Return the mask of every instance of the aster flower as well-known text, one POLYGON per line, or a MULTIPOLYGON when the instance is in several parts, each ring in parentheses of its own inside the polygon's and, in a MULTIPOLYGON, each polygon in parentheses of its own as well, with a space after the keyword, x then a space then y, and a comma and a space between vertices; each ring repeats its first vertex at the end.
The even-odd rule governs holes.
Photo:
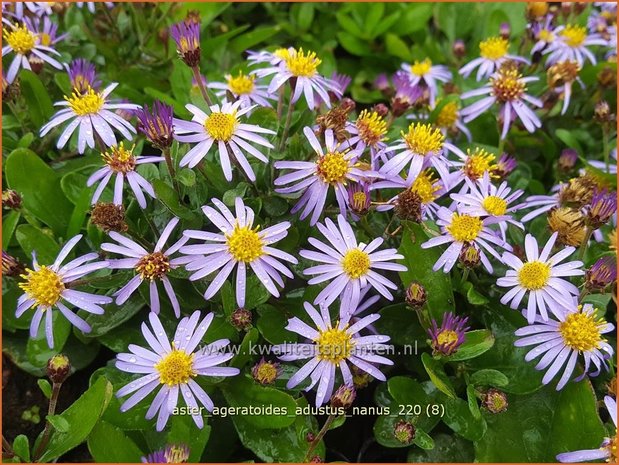
MULTIPOLYGON (((599 448, 588 450, 582 450, 558 454, 556 458, 559 462, 566 463, 589 462, 596 460, 604 460, 610 463, 617 463, 617 435, 615 430, 615 435, 605 438, 599 448)), ((616 429, 617 427, 617 405, 615 400, 609 396, 604 396, 604 403, 609 414, 616 429)))
POLYGON ((96 203, 113 176, 115 175, 114 192, 114 199, 113 201, 115 205, 122 205, 124 181, 126 179, 138 202, 142 209, 146 208, 146 199, 143 192, 155 199, 155 193, 151 184, 136 171, 137 166, 143 164, 163 162, 164 157, 148 156, 133 156, 134 145, 130 148, 125 148, 122 141, 118 146, 113 146, 108 152, 102 153, 102 156, 105 166, 99 169, 92 174, 87 181, 88 188, 97 182, 100 182, 92 197, 91 204, 96 203))
POLYGON ((217 104, 211 106, 209 115, 190 103, 185 106, 193 114, 192 121, 174 120, 175 137, 179 142, 198 143, 186 153, 180 162, 180 166, 195 167, 207 154, 213 145, 217 147, 220 161, 226 180, 232 181, 232 169, 231 158, 237 161, 246 175, 252 181, 256 181, 256 176, 247 159, 244 152, 248 153, 264 163, 268 163, 267 156, 247 142, 251 142, 270 149, 274 148, 270 142, 258 134, 276 134, 272 131, 253 124, 242 123, 238 118, 250 112, 254 107, 240 108, 243 101, 239 100, 233 103, 224 102, 221 106, 217 104))
POLYGON ((42 17, 24 18, 24 21, 28 26, 31 31, 37 31, 37 33, 40 45, 50 47, 48 46, 54 45, 63 40, 68 36, 68 33, 58 35, 58 24, 52 22, 50 18, 46 16, 42 17))
POLYGON ((171 146, 174 138, 173 117, 173 108, 157 100, 153 104, 151 109, 146 105, 135 112, 138 120, 137 129, 144 134, 153 145, 161 150, 165 150, 171 146))
POLYGON ((188 66, 193 68, 198 66, 201 57, 200 40, 200 25, 195 22, 189 22, 181 21, 181 22, 174 24, 170 27, 170 34, 175 42, 177 47, 177 52, 179 56, 188 66))
POLYGON ((331 129, 326 130, 324 134, 325 138, 326 152, 322 147, 316 136, 310 127, 305 127, 303 131, 316 155, 316 161, 279 161, 274 164, 275 168, 281 170, 289 169, 294 171, 280 176, 274 182, 278 193, 287 194, 304 191, 298 202, 291 211, 292 215, 304 208, 299 218, 304 219, 312 213, 310 224, 315 225, 323 210, 330 187, 334 188, 337 202, 340 209, 340 214, 345 215, 348 195, 346 188, 348 182, 358 182, 367 178, 378 177, 374 171, 364 171, 358 167, 358 159, 362 152, 358 147, 351 149, 347 142, 338 143, 331 129), (285 185, 291 185, 285 188, 279 187, 285 185))
MULTIPOLYGON (((444 104, 443 104, 438 113, 434 122, 435 126, 439 127, 444 135, 453 137, 460 132, 465 135, 469 142, 472 140, 472 135, 469 129, 463 122, 461 112, 459 101, 450 101, 444 104)), ((441 100, 437 100, 435 107, 430 111, 434 112, 441 104, 441 100)))
MULTIPOLYGON (((494 173, 497 167, 496 162, 496 156, 482 148, 477 147, 473 150, 467 149, 467 154, 462 153, 458 154, 459 160, 451 162, 452 167, 459 168, 451 174, 449 180, 449 188, 454 188, 466 180, 472 181, 473 184, 481 180, 486 174, 492 177, 497 177, 494 173)), ((469 191, 471 184, 465 182, 462 187, 460 193, 463 194, 469 191)))
POLYGON ((617 192, 610 192, 605 189, 595 189, 590 203, 586 210, 587 224, 594 229, 598 229, 609 221, 617 211, 617 192))
POLYGON ((596 261, 585 273, 585 288, 590 291, 595 290, 603 290, 609 285, 615 283, 617 278, 617 265, 614 257, 606 256, 596 261))
POLYGON ((318 229, 330 244, 330 246, 312 237, 307 240, 319 251, 302 250, 298 253, 305 258, 322 264, 305 269, 303 273, 309 276, 316 276, 309 280, 307 284, 312 285, 332 280, 317 296, 313 303, 328 306, 341 296, 342 305, 341 310, 343 314, 352 310, 360 301, 361 290, 371 284, 381 295, 390 300, 394 299, 389 289, 398 289, 395 284, 374 270, 407 271, 406 266, 392 262, 404 258, 396 249, 375 250, 383 243, 383 238, 376 238, 368 244, 358 243, 353 230, 342 215, 337 215, 338 226, 326 217, 325 224, 317 223, 318 229))
POLYGON ((191 451, 187 445, 181 444, 183 445, 167 445, 164 449, 158 450, 141 458, 142 463, 182 463, 187 462, 191 451))
POLYGON ((101 82, 97 78, 95 65, 88 61, 80 58, 74 60, 67 66, 67 70, 73 90, 80 95, 87 94, 91 88, 96 91, 100 88, 101 82))
POLYGON ((8 13, 12 15, 21 20, 26 12, 28 12, 37 16, 47 15, 51 15, 53 12, 51 6, 49 2, 23 2, 2 2, 3 13, 8 13), (14 9, 14 11, 5 10, 7 6, 12 6, 14 9))
POLYGON ((213 82, 207 85, 211 88, 217 89, 216 96, 221 100, 225 100, 229 92, 235 100, 241 100, 240 108, 254 107, 257 105, 264 107, 272 107, 270 100, 275 99, 274 95, 268 92, 268 86, 256 83, 256 78, 255 74, 245 74, 239 70, 237 77, 230 74, 225 75, 226 82, 213 82))
POLYGON ((434 167, 445 184, 449 181, 449 163, 445 156, 447 151, 453 152, 463 157, 463 153, 451 143, 445 141, 445 137, 438 128, 434 127, 430 124, 412 123, 409 127, 407 132, 401 132, 402 137, 395 145, 384 149, 384 153, 399 152, 394 155, 383 165, 379 171, 386 176, 398 175, 408 164, 408 178, 416 178, 423 169, 434 167))
POLYGON ((528 63, 528 60, 519 56, 508 54, 509 43, 506 39, 499 37, 491 37, 479 43, 480 56, 462 67, 459 72, 462 76, 467 77, 477 68, 476 80, 479 81, 490 76, 502 66, 507 61, 511 61, 528 63))
POLYGON ((526 313, 527 319, 531 325, 535 320, 536 315, 540 314, 542 322, 549 319, 548 310, 558 318, 574 305, 574 301, 579 294, 579 289, 564 278, 584 275, 583 265, 582 261, 572 261, 560 264, 574 252, 575 247, 567 247, 551 256, 558 234, 554 232, 540 253, 536 238, 530 234, 526 234, 525 243, 526 263, 512 253, 504 253, 502 259, 510 267, 505 276, 497 280, 497 286, 512 288, 501 298, 501 302, 517 310, 525 294, 529 295, 526 313))
MULTIPOLYGON (((201 313, 197 310, 189 317, 185 317, 179 322, 173 339, 169 342, 164 328, 156 314, 151 312, 149 318, 152 329, 142 322, 142 333, 149 345, 149 349, 132 344, 128 345, 130 353, 121 353, 117 355, 116 366, 121 371, 144 375, 119 389, 116 394, 118 398, 133 394, 119 407, 123 413, 136 405, 152 392, 160 387, 145 416, 149 421, 157 414, 156 430, 161 432, 178 403, 179 391, 182 395, 184 402, 189 408, 198 409, 198 402, 210 412, 214 407, 212 400, 193 378, 197 376, 224 377, 236 376, 240 369, 218 366, 233 358, 233 352, 219 353, 229 345, 228 339, 217 340, 196 351, 213 319, 214 314, 210 313, 200 321, 201 313)), ((195 413, 192 418, 200 430, 204 425, 203 416, 195 413)))
POLYGON ((385 142, 387 130, 387 123, 384 117, 375 111, 369 111, 364 109, 359 114, 357 118, 354 122, 346 121, 345 129, 350 135, 347 141, 351 147, 355 147, 362 152, 369 147, 370 151, 370 156, 372 169, 376 169, 379 155, 387 146, 385 142))
POLYGON ((75 5, 80 9, 85 5, 90 13, 94 14, 97 3, 103 3, 108 9, 113 8, 114 4, 113 2, 76 2, 75 5))
POLYGON ((528 131, 532 132, 541 127, 541 122, 532 110, 528 108, 525 102, 541 108, 543 104, 539 99, 525 93, 527 83, 538 80, 535 76, 523 77, 516 69, 503 67, 491 77, 489 83, 482 88, 463 93, 461 97, 464 100, 476 96, 489 95, 461 110, 465 122, 471 121, 489 109, 495 103, 500 106, 499 119, 502 125, 501 139, 505 138, 512 122, 518 117, 528 131))
POLYGON ((82 237, 78 235, 68 241, 60 251, 52 265, 40 265, 37 260, 35 251, 33 254, 33 269, 26 268, 26 272, 22 275, 23 281, 18 285, 25 293, 18 298, 15 314, 18 319, 30 308, 36 308, 30 326, 30 337, 36 337, 44 315, 45 317, 45 332, 49 348, 54 348, 53 325, 53 308, 57 308, 68 321, 83 332, 88 333, 91 329, 90 325, 70 309, 65 303, 90 313, 99 315, 105 312, 100 305, 112 302, 110 297, 83 292, 71 288, 76 281, 95 271, 108 267, 108 261, 92 261, 98 258, 98 253, 91 253, 81 256, 62 265, 64 261, 82 237))
POLYGON ((102 91, 97 91, 91 87, 85 92, 80 89, 74 89, 70 97, 65 96, 65 101, 55 102, 55 106, 67 107, 54 114, 49 122, 40 129, 40 137, 44 136, 54 128, 66 122, 71 120, 62 133, 57 142, 57 148, 63 148, 76 130, 78 128, 78 150, 80 154, 84 153, 87 144, 90 148, 95 148, 95 133, 106 147, 116 146, 117 142, 113 129, 117 130, 128 140, 132 140, 132 133, 137 132, 131 124, 111 110, 125 109, 130 110, 139 109, 138 105, 127 103, 112 103, 107 99, 111 92, 117 87, 118 83, 112 83, 102 91))
POLYGON ((582 380, 586 375, 597 376, 603 368, 608 369, 607 359, 613 356, 614 351, 602 335, 613 330, 613 325, 596 316, 596 309, 590 304, 578 305, 574 304, 567 312, 556 315, 556 319, 543 320, 536 316, 534 323, 519 329, 514 334, 520 338, 513 344, 517 347, 536 346, 526 354, 525 361, 529 362, 543 354, 543 356, 536 366, 536 370, 544 370, 548 368, 542 380, 543 384, 549 384, 562 369, 564 371, 555 389, 561 390, 571 378, 579 356, 584 359, 584 373, 574 381, 582 380), (589 374, 592 362, 597 370, 589 374))
POLYGON ((466 214, 458 211, 453 211, 441 206, 437 211, 437 224, 441 227, 442 235, 432 238, 420 245, 424 248, 430 248, 442 244, 451 243, 439 258, 433 267, 433 272, 442 269, 446 273, 450 271, 457 261, 461 251, 467 245, 474 245, 478 246, 481 261, 488 272, 492 274, 493 268, 484 252, 484 250, 501 262, 501 257, 490 244, 512 251, 511 246, 496 235, 488 226, 504 220, 504 217, 489 217, 483 218, 466 214))
POLYGON ((355 221, 359 219, 359 217, 368 213, 371 207, 370 184, 367 183, 363 182, 349 184, 347 188, 348 195, 347 204, 351 213, 351 215, 355 221))
POLYGON ((577 80, 584 90, 584 84, 578 77, 581 67, 577 62, 567 60, 569 61, 564 61, 558 62, 549 67, 547 74, 548 85, 563 97, 563 104, 561 114, 565 114, 570 103, 572 91, 572 85, 577 80))
POLYGON ((180 318, 180 306, 168 276, 169 272, 181 264, 182 258, 171 259, 170 257, 175 253, 188 241, 184 236, 168 248, 164 249, 166 243, 179 221, 179 218, 172 218, 165 227, 152 251, 148 252, 144 247, 127 237, 115 232, 109 232, 110 238, 118 243, 101 243, 101 249, 107 252, 116 253, 127 257, 122 259, 109 259, 109 265, 110 269, 134 269, 136 274, 129 282, 114 294, 117 306, 123 305, 144 281, 149 282, 150 302, 150 310, 158 314, 160 310, 160 300, 157 282, 161 282, 171 303, 177 318, 180 318))
POLYGON ((295 49, 291 47, 286 48, 279 48, 272 52, 264 50, 259 52, 251 51, 247 51, 248 56, 247 60, 250 66, 267 63, 273 65, 277 65, 283 61, 292 53, 294 53, 295 49))
POLYGON ((49 46, 42 43, 42 39, 37 30, 33 29, 29 21, 21 24, 8 24, 3 29, 3 37, 6 43, 2 49, 2 56, 12 53, 15 55, 10 64, 7 72, 6 79, 8 83, 12 83, 15 79, 20 69, 23 68, 30 70, 31 68, 29 60, 32 57, 37 58, 49 64, 57 69, 62 69, 62 64, 50 56, 50 54, 60 56, 58 52, 49 46))
POLYGON ((443 316, 442 322, 439 328, 436 320, 432 319, 431 326, 427 331, 431 339, 431 344, 434 354, 439 354, 448 356, 456 352, 465 340, 465 333, 469 328, 467 325, 468 321, 468 317, 460 317, 451 312, 447 312, 443 316))
POLYGON ((203 296, 207 301, 214 296, 236 266, 236 300, 239 307, 245 307, 246 281, 247 266, 249 266, 260 280, 263 286, 276 298, 280 295, 276 284, 283 288, 284 284, 281 275, 292 278, 293 274, 280 260, 295 264, 297 260, 289 254, 270 246, 286 237, 290 222, 279 223, 260 231, 258 226, 254 226, 254 210, 245 206, 241 198, 237 197, 235 201, 235 216, 219 199, 211 199, 219 211, 209 206, 202 206, 203 212, 221 232, 221 234, 196 230, 187 230, 183 233, 185 237, 207 241, 203 244, 183 246, 180 250, 185 255, 186 269, 194 272, 189 279, 198 280, 220 269, 203 296))
POLYGON ((307 343, 283 344, 272 347, 282 361, 310 359, 288 381, 287 388, 292 389, 309 377, 312 381, 305 391, 309 391, 317 385, 315 405, 319 407, 329 401, 333 392, 337 369, 341 372, 345 384, 350 386, 354 384, 350 366, 355 366, 362 371, 382 381, 387 380, 384 375, 374 364, 393 365, 392 361, 375 353, 376 351, 388 349, 386 343, 390 338, 385 335, 360 336, 359 332, 381 317, 377 314, 371 314, 350 325, 350 315, 342 314, 339 321, 333 326, 328 308, 320 305, 320 314, 310 303, 304 302, 304 308, 316 327, 316 330, 297 317, 288 320, 287 329, 312 341, 307 343))
POLYGON ((594 45, 606 46, 609 42, 597 33, 589 34, 584 26, 569 24, 559 26, 555 29, 556 39, 545 49, 544 54, 548 54, 547 63, 552 64, 569 60, 577 63, 582 67, 587 59, 593 64, 597 63, 595 56, 587 47, 594 45))
POLYGON ((556 39, 555 27, 553 27, 554 15, 547 15, 543 21, 537 22, 532 25, 531 30, 532 34, 536 41, 531 50, 531 54, 534 55, 541 52, 556 39))
POLYGON ((409 74, 411 85, 416 86, 418 85, 429 88, 429 97, 430 105, 434 106, 438 90, 437 82, 447 82, 452 78, 452 74, 446 66, 440 65, 434 65, 428 57, 422 61, 415 61, 414 64, 405 63, 400 67, 409 74))
POLYGON ((272 94, 276 93, 280 87, 289 81, 294 82, 290 104, 295 103, 303 94, 309 109, 315 109, 316 93, 328 108, 330 105, 330 100, 328 90, 341 97, 339 85, 335 82, 319 74, 317 69, 321 62, 314 52, 305 52, 301 49, 288 49, 282 56, 282 60, 276 65, 256 70, 255 74, 259 77, 273 76, 267 91, 272 94))
POLYGON ((391 106, 392 114, 396 117, 400 116, 405 113, 408 109, 421 102, 424 98, 424 90, 419 86, 412 85, 408 74, 402 70, 398 70, 393 77, 393 85, 395 92, 391 100, 391 106))

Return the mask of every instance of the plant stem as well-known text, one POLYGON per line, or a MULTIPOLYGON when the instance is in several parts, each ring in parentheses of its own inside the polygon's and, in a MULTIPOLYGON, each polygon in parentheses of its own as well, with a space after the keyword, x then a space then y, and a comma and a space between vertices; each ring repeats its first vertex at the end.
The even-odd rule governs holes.
POLYGON ((171 177, 174 188, 178 195, 180 201, 182 201, 182 197, 179 184, 176 178, 176 173, 173 161, 172 160, 169 147, 163 150, 163 154, 166 162, 169 173, 171 177))
POLYGON ((305 462, 309 462, 311 459, 311 455, 314 450, 320 441, 324 436, 336 418, 336 415, 331 414, 327 419, 319 432, 311 443, 306 454, 305 458, 305 462))
POLYGON ((195 65, 192 69, 196 83, 203 97, 209 108, 209 111, 206 112, 210 114, 210 108, 213 104, 209 96, 206 88, 202 80, 202 76, 200 74, 199 68, 195 65))
POLYGON ((609 165, 610 154, 609 139, 609 131, 605 124, 603 130, 603 153, 605 165, 606 172, 610 172, 609 165))
POLYGON ((11 445, 6 439, 3 434, 2 436, 2 440, 3 458, 12 458, 15 456, 15 452, 13 450, 11 445))
POLYGON ((282 114, 283 110, 283 102, 284 98, 285 88, 283 85, 279 90, 278 102, 277 107, 277 118, 279 122, 281 119, 282 114))
POLYGON ((289 103, 286 118, 284 129, 280 143, 278 149, 280 152, 284 149, 288 135, 292 118, 294 104, 292 101, 292 97, 294 90, 294 86, 291 89, 291 100, 289 103))
MULTIPOLYGON (((44 429, 42 438, 34 453, 32 458, 33 462, 37 462, 41 456, 47 445, 49 441, 52 430, 52 426, 50 422, 46 420, 45 428, 44 429)), ((60 389, 63 383, 53 383, 51 396, 49 404, 47 417, 52 416, 55 414, 56 407, 59 395, 60 389)))
MULTIPOLYGON (((500 138, 498 143, 497 157, 499 157, 502 155, 504 148, 505 143, 505 139, 504 138, 500 138)), ((499 136, 500 137, 500 134, 499 136)))
POLYGON ((157 229, 149 215, 147 214, 145 210, 141 209, 142 212, 146 220, 146 221, 153 232, 155 236, 155 240, 156 239, 159 237, 159 233, 157 229))
POLYGON ((593 232, 592 228, 588 226, 585 226, 586 230, 585 235, 582 242, 580 246, 578 257, 579 260, 582 260, 586 251, 588 244, 593 232))

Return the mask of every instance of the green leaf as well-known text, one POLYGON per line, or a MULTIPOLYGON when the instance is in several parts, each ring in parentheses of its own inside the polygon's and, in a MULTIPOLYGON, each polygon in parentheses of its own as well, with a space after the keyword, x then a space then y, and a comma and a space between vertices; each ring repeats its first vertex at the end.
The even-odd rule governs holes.
POLYGON ((509 383, 509 379, 504 374, 497 370, 489 369, 482 369, 472 374, 470 378, 470 384, 474 386, 485 386, 504 387, 509 383))
POLYGON ((45 367, 49 359, 58 353, 62 350, 68 338, 71 331, 71 323, 58 311, 53 311, 53 326, 54 348, 49 348, 46 337, 45 322, 45 316, 43 317, 36 337, 28 339, 26 353, 31 364, 37 367, 45 367))
POLYGON ((38 263, 49 265, 53 263, 60 249, 59 245, 54 240, 47 229, 47 233, 28 224, 23 224, 17 227, 16 234, 16 238, 22 249, 28 256, 32 256, 32 252, 36 252, 38 263))
POLYGON ((381 318, 374 323, 381 334, 388 334, 391 338, 391 343, 399 345, 415 345, 418 347, 422 347, 426 345, 427 334, 421 326, 414 311, 408 308, 406 304, 401 303, 384 307, 379 311, 381 318))
POLYGON ((391 33, 387 33, 385 37, 385 43, 386 49, 388 53, 401 59, 405 61, 411 61, 412 57, 409 46, 398 36, 391 33))
POLYGON ((203 428, 196 431, 196 426, 190 415, 185 415, 181 416, 177 415, 170 418, 171 427, 167 437, 166 444, 161 446, 172 444, 187 444, 190 450, 190 454, 187 463, 199 463, 203 452, 209 440, 211 432, 211 426, 205 424, 203 428))
POLYGON ((488 424, 488 430, 485 436, 475 444, 477 462, 556 462, 556 454, 564 452, 588 449, 598 449, 606 433, 598 415, 596 398, 590 382, 586 377, 584 381, 568 383, 563 390, 557 392, 553 386, 547 386, 532 394, 520 396, 516 395, 508 396, 509 406, 506 412, 494 415, 490 413, 483 412, 488 424))
POLYGON ((23 207, 38 219, 52 228, 57 235, 61 236, 65 233, 67 225, 73 209, 72 205, 63 194, 60 185, 60 180, 55 171, 51 168, 32 151, 25 148, 18 148, 9 155, 5 163, 5 175, 8 186, 21 194, 23 198, 23 207))
POLYGON ((430 354, 423 352, 421 358, 424 366, 431 380, 440 391, 455 399, 456 395, 454 389, 450 380, 446 374, 441 363, 430 356, 430 354))
POLYGON ((13 450, 17 456, 25 462, 30 462, 31 460, 30 455, 30 451, 29 440, 27 436, 20 434, 14 439, 13 444, 13 450))
POLYGON ((456 352, 451 355, 444 357, 445 360, 450 361, 459 361, 472 359, 482 354, 490 349, 495 344, 495 339, 492 333, 488 330, 473 330, 465 333, 465 342, 458 348, 456 352))
POLYGON ((42 392, 47 399, 51 399, 52 387, 47 379, 39 379, 38 378, 37 383, 42 392))
POLYGON ((64 433, 53 431, 45 451, 40 459, 41 462, 46 462, 54 460, 84 442, 92 430, 107 407, 113 392, 111 383, 102 377, 93 385, 78 399, 66 410, 60 415, 69 425, 68 431, 64 433))
POLYGON ((478 440, 482 438, 486 432, 487 428, 486 421, 480 416, 476 418, 472 413, 470 407, 470 403, 458 398, 447 398, 445 401, 444 415, 442 421, 455 432, 466 439, 473 440, 478 440))
POLYGON ((143 454, 134 442, 119 428, 105 421, 102 420, 97 423, 88 437, 87 445, 90 453, 96 462, 119 463, 135 463, 140 461, 143 454))
POLYGON ((35 126, 40 127, 47 123, 50 117, 55 113, 49 91, 45 87, 37 75, 30 70, 22 69, 19 76, 21 94, 23 95, 28 107, 28 113, 35 126))
POLYGON ((466 391, 467 395, 467 399, 469 410, 474 418, 478 421, 481 417, 481 412, 478 405, 474 387, 473 385, 468 385, 466 391))
POLYGON ((188 100, 192 85, 192 80, 193 74, 190 68, 181 60, 174 60, 172 64, 172 71, 170 75, 170 86, 175 100, 179 102, 187 101, 188 100))
POLYGON ((2 247, 5 251, 9 246, 10 242, 21 217, 21 213, 18 211, 12 211, 2 218, 2 247))
POLYGON ((106 305, 104 314, 100 315, 96 315, 91 313, 86 313, 84 316, 85 321, 91 326, 91 332, 87 334, 87 338, 95 338, 108 333, 112 330, 123 324, 139 312, 144 306, 143 301, 135 294, 125 303, 121 306, 110 304, 106 305))
POLYGON ((414 438, 413 443, 414 444, 425 450, 432 450, 435 446, 433 439, 424 431, 421 429, 417 428, 415 434, 414 438))
POLYGON ((277 413, 271 414, 254 415, 248 414, 244 417, 246 422, 256 428, 267 429, 279 429, 289 426, 294 423, 296 406, 295 400, 289 395, 274 388, 259 386, 251 379, 242 376, 238 376, 231 379, 226 385, 222 387, 223 392, 230 406, 235 407, 246 407, 263 408, 267 407, 277 409, 277 413))
POLYGON ((59 415, 47 415, 46 419, 53 427, 58 433, 67 433, 69 430, 69 424, 66 419, 59 415))
POLYGON ((426 305, 432 317, 437 320, 441 320, 443 314, 454 309, 454 300, 450 275, 442 272, 434 272, 432 268, 442 253, 440 246, 427 249, 422 249, 420 245, 428 240, 428 236, 420 225, 408 223, 404 226, 402 233, 402 241, 398 250, 404 257, 404 263, 409 270, 399 273, 403 284, 406 288, 414 281, 419 282, 426 290, 428 298, 426 305))
POLYGON ((346 32, 338 32, 337 36, 340 43, 345 50, 354 55, 361 56, 367 56, 371 54, 371 50, 368 44, 362 40, 346 32))
POLYGON ((181 203, 175 190, 162 180, 156 178, 152 183, 154 189, 157 197, 170 211, 173 214, 181 219, 190 220, 194 218, 194 214, 186 207, 181 203))
POLYGON ((236 54, 242 54, 244 51, 264 42, 276 34, 281 30, 281 26, 276 25, 269 27, 258 27, 230 41, 229 47, 232 52, 236 54))
POLYGON ((407 459, 407 463, 471 463, 474 459, 474 452, 472 443, 456 435, 449 435, 441 433, 433 437, 434 445, 434 449, 422 451, 414 448, 410 449, 407 459))
POLYGON ((264 305, 258 308, 259 316, 256 325, 262 336, 271 344, 281 344, 285 342, 296 342, 297 340, 296 334, 285 329, 288 319, 283 311, 268 305, 264 305))
POLYGON ((239 351, 230 362, 229 366, 235 367, 240 369, 244 367, 247 362, 252 358, 251 349, 253 346, 254 348, 259 337, 258 330, 255 328, 251 328, 244 337, 240 347, 239 351))
POLYGON ((476 290, 472 283, 467 281, 463 283, 462 287, 465 292, 466 297, 468 302, 474 305, 486 305, 490 300, 476 290))

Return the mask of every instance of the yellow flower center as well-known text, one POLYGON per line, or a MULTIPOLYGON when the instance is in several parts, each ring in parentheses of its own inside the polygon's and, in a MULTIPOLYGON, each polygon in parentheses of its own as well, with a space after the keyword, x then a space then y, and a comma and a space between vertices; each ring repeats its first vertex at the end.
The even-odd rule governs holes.
POLYGON ((77 116, 83 116, 91 114, 97 114, 102 108, 105 102, 104 98, 100 93, 96 92, 89 86, 86 92, 80 93, 74 89, 71 97, 64 96, 64 99, 68 102, 69 106, 77 116))
POLYGON ((178 51, 182 54, 186 53, 191 52, 200 48, 200 44, 197 37, 190 37, 182 36, 179 41, 178 46, 178 51))
POLYGON ((170 263, 168 257, 161 252, 155 252, 144 256, 140 259, 135 267, 136 272, 139 273, 142 279, 147 279, 152 281, 156 279, 161 280, 170 270, 170 263))
POLYGON ((451 330, 443 330, 438 334, 437 339, 438 344, 445 345, 449 346, 455 344, 458 340, 458 332, 451 330))
POLYGON ((436 119, 436 126, 443 128, 450 128, 454 126, 457 120, 458 116, 458 103, 453 101, 445 104, 441 109, 436 119))
POLYGON ((503 199, 499 197, 495 196, 489 196, 484 199, 482 203, 482 207, 491 215, 495 216, 499 216, 504 215, 507 209, 507 202, 503 199))
POLYGON ((507 40, 500 37, 493 37, 483 41, 479 44, 480 52, 480 56, 487 59, 491 60, 495 60, 499 59, 503 57, 507 54, 508 46, 509 44, 507 40))
POLYGON ((183 463, 187 461, 189 457, 188 456, 188 450, 186 447, 175 445, 166 447, 165 452, 165 458, 167 461, 167 463, 183 463))
POLYGON ((160 383, 172 386, 187 383, 191 377, 195 377, 196 373, 193 368, 193 354, 189 354, 182 350, 173 349, 171 352, 163 357, 160 361, 155 364, 154 367, 159 373, 160 383))
POLYGON ((415 61, 413 65, 411 65, 410 69, 411 73, 419 77, 423 76, 431 70, 432 64, 431 59, 427 58, 422 61, 415 61))
POLYGON ((346 274, 352 279, 357 279, 366 274, 370 268, 370 259, 368 254, 358 249, 350 249, 344 256, 342 260, 342 266, 346 274))
POLYGON ((17 54, 24 55, 28 54, 36 45, 36 36, 24 25, 20 25, 16 26, 13 26, 12 29, 5 29, 3 34, 8 44, 17 54))
POLYGON ((65 287, 59 275, 55 272, 46 266, 41 266, 39 270, 35 271, 30 269, 26 269, 27 274, 21 275, 25 282, 20 283, 19 287, 25 292, 29 299, 33 299, 35 302, 32 307, 40 306, 46 309, 51 307, 58 302, 65 287))
POLYGON ((289 56, 290 58, 290 53, 288 49, 286 48, 280 48, 274 51, 273 54, 274 55, 282 60, 286 60, 289 56))
POLYGON ((256 370, 255 369, 254 377, 259 383, 264 384, 269 384, 273 383, 276 379, 278 375, 278 371, 277 367, 274 363, 270 362, 265 362, 263 363, 259 363, 256 370))
POLYGON ((444 137, 440 130, 438 128, 434 128, 429 124, 414 123, 409 126, 408 133, 401 133, 409 149, 416 154, 424 156, 431 153, 435 154, 442 149, 444 137))
POLYGON ((113 146, 108 152, 102 153, 103 160, 113 171, 117 172, 126 173, 135 170, 136 161, 133 152, 135 145, 134 143, 131 148, 127 149, 124 146, 123 141, 117 146, 113 146))
POLYGON ((230 114, 221 112, 212 112, 207 118, 204 123, 205 128, 207 132, 214 140, 228 142, 234 134, 238 121, 236 117, 236 112, 230 114))
POLYGON ((355 124, 359 132, 359 136, 366 145, 372 146, 383 140, 387 130, 387 125, 383 117, 381 117, 376 111, 370 112, 367 110, 363 110, 358 117, 355 124))
POLYGON ((584 42, 587 36, 587 33, 585 27, 576 25, 568 25, 558 34, 563 38, 565 43, 570 47, 575 48, 580 47, 584 42))
POLYGON ((436 180, 430 170, 422 171, 410 187, 411 191, 416 193, 424 204, 428 204, 435 200, 437 196, 435 194, 440 188, 440 186, 436 184, 436 180))
POLYGON ((470 242, 477 238, 483 227, 483 221, 479 218, 464 214, 454 213, 452 220, 450 225, 446 227, 447 230, 456 241, 461 242, 470 242))
POLYGON ((518 100, 526 90, 526 84, 521 80, 521 76, 516 69, 506 68, 501 68, 496 77, 491 77, 490 82, 493 88, 493 95, 495 95, 500 102, 504 102, 518 100))
POLYGON ((531 14, 535 18, 539 18, 545 15, 548 11, 548 2, 531 2, 527 4, 527 9, 531 14))
POLYGON ((485 150, 477 147, 472 153, 467 148, 467 158, 462 169, 467 177, 472 180, 481 179, 486 172, 491 173, 499 167, 494 163, 495 155, 490 153, 485 150))
POLYGON ((252 262, 263 255, 263 243, 257 231, 257 227, 254 231, 247 226, 243 227, 236 225, 232 234, 227 236, 227 243, 229 252, 237 262, 243 262, 248 263, 252 262))
POLYGON ((283 58, 290 72, 297 77, 313 77, 317 71, 317 67, 321 64, 321 60, 317 57, 315 52, 309 52, 305 53, 302 48, 294 53, 287 53, 283 58))
POLYGON ((51 37, 49 34, 45 33, 39 33, 39 40, 41 45, 46 46, 50 46, 52 41, 51 37))
POLYGON ((317 165, 317 174, 327 183, 342 183, 346 180, 346 176, 350 169, 349 162, 345 157, 345 152, 330 152, 318 158, 317 165))
POLYGON ((328 361, 335 365, 339 364, 339 362, 346 359, 350 356, 354 343, 351 335, 347 333, 345 329, 341 330, 336 327, 320 332, 318 337, 316 340, 318 348, 318 359, 328 361))
POLYGON ((229 89, 235 94, 240 95, 250 94, 254 90, 255 84, 254 86, 255 75, 245 75, 241 72, 239 72, 238 76, 234 77, 232 76, 228 76, 227 79, 229 89))
POLYGON ((352 208, 357 211, 363 210, 367 207, 366 206, 368 200, 368 197, 365 192, 361 191, 358 191, 353 194, 352 199, 352 208))
POLYGON ((526 262, 518 273, 518 280, 521 286, 528 290, 538 290, 545 287, 550 277, 551 271, 550 267, 548 264, 538 261, 526 262))
POLYGON ((544 41, 549 43, 553 41, 554 39, 554 35, 551 30, 543 29, 539 32, 538 36, 539 40, 544 41))
MULTIPOLYGON (((577 313, 570 313, 563 322, 559 324, 559 331, 565 344, 572 349, 584 352, 590 351, 598 347, 600 342, 603 340, 600 330, 607 323, 601 318, 596 320, 594 315, 579 312, 577 313)), ((582 308, 579 305, 579 310, 582 308)))

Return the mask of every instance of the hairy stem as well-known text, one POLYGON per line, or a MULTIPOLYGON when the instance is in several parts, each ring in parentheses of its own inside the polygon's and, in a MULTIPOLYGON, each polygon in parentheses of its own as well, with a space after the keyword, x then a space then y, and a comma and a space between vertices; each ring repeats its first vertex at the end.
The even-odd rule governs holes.
MULTIPOLYGON (((49 441, 51 433, 53 428, 50 422, 46 420, 45 428, 44 429, 42 438, 37 447, 33 455, 33 462, 37 462, 40 458, 46 447, 49 441)), ((51 396, 50 398, 47 417, 54 415, 56 408, 60 390, 62 383, 53 383, 51 396)))
POLYGON ((209 108, 209 111, 206 112, 210 114, 210 108, 213 104, 209 96, 206 88, 202 80, 199 69, 196 65, 192 69, 196 83, 203 97, 209 108))
POLYGON ((305 458, 305 462, 309 462, 311 459, 311 455, 314 450, 329 429, 331 425, 334 421, 337 415, 331 414, 327 419, 319 432, 311 443, 306 454, 305 458))

